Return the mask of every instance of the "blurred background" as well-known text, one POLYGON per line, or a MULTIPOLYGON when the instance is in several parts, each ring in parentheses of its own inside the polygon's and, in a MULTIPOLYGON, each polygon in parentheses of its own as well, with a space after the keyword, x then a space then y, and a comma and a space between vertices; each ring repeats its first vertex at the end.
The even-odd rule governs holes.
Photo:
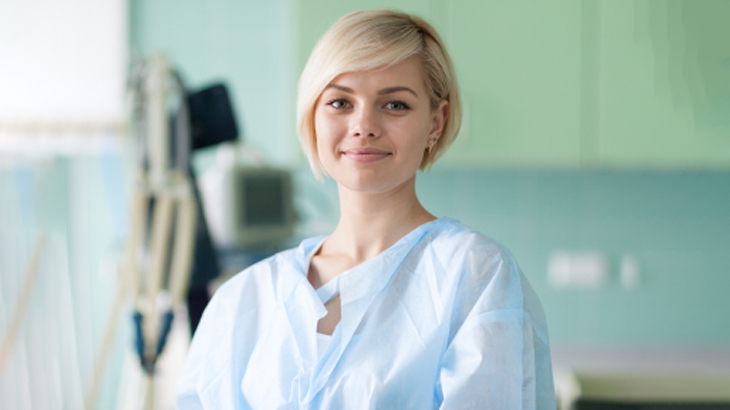
MULTIPOLYGON (((139 160, 145 141, 135 129, 135 98, 146 88, 134 85, 135 70, 154 56, 164 56, 189 94, 223 83, 236 130, 231 140, 191 149, 189 163, 206 211, 200 212, 216 262, 206 271, 196 250, 190 288, 205 292, 250 263, 309 236, 327 234, 338 221, 337 187, 330 179, 320 184, 311 174, 296 137, 295 103, 297 78, 318 37, 343 14, 357 9, 388 7, 421 15, 439 30, 453 58, 464 99, 465 117, 461 133, 448 153, 428 172, 418 176, 417 189, 422 202, 434 215, 451 217, 498 240, 511 250, 542 301, 548 320, 556 379, 562 408, 588 408, 602 400, 617 403, 684 402, 699 408, 727 408, 730 399, 730 1, 562 0, 551 1, 453 0, 295 0, 247 1, 36 0, 0 4, 0 339, 0 401, 3 409, 118 409, 173 408, 172 391, 190 335, 190 316, 184 306, 173 306, 175 320, 156 372, 154 401, 137 398, 150 394, 136 355, 133 292, 123 297, 125 256, 133 233, 133 196, 139 188, 137 176, 152 163, 139 160), (275 202, 280 215, 252 231, 265 214, 236 215, 236 209, 272 208, 266 201, 275 202), (240 188, 260 172, 267 172, 260 190, 240 188), (230 218, 247 222, 225 227, 230 218)), ((167 110, 177 113, 184 98, 171 90, 167 110)))

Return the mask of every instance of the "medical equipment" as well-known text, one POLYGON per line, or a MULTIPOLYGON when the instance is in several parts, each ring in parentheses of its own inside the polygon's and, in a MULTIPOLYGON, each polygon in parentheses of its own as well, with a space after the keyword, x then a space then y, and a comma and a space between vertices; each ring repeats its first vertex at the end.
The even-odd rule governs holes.
POLYGON ((292 236, 296 219, 293 204, 292 174, 287 170, 269 167, 240 165, 236 163, 231 146, 220 146, 217 164, 200 178, 200 187, 205 205, 206 218, 214 241, 220 249, 249 249, 280 245, 292 236))
POLYGON ((133 295, 134 317, 136 333, 136 347, 141 366, 146 375, 146 391, 145 408, 149 410, 154 407, 153 381, 155 374, 155 363, 162 352, 173 317, 173 307, 183 302, 188 288, 194 251, 197 217, 197 208, 192 181, 188 171, 191 146, 185 94, 179 77, 172 71, 166 57, 154 56, 137 70, 132 78, 136 135, 140 153, 132 203, 132 227, 128 243, 122 283, 118 290, 95 370, 97 376, 86 400, 86 409, 94 408, 98 391, 97 381, 104 368, 113 340, 113 336, 122 307, 128 296, 133 295), (175 123, 175 140, 172 144, 168 112, 169 91, 174 88, 181 91, 179 119, 175 123), (160 304, 162 293, 168 295, 168 304, 160 304))

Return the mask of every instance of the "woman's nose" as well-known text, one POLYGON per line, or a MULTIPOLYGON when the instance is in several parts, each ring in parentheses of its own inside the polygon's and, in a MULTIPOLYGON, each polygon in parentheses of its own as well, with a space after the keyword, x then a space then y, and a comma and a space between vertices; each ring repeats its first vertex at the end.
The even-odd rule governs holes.
POLYGON ((362 107, 358 110, 352 118, 351 133, 353 137, 376 137, 380 136, 380 126, 378 122, 377 114, 374 109, 362 107))

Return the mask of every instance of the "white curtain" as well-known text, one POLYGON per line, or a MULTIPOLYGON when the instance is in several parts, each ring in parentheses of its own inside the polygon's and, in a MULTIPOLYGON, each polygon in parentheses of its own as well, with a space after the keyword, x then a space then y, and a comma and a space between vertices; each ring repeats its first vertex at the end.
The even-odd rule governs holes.
POLYGON ((33 0, 0 2, 0 120, 0 345, 11 337, 13 321, 20 317, 18 332, 12 340, 6 362, 0 364, 0 407, 4 410, 85 409, 84 400, 94 380, 100 380, 100 397, 93 408, 115 408, 125 354, 132 338, 127 316, 119 322, 117 337, 104 374, 94 375, 94 368, 119 278, 116 271, 128 225, 127 198, 121 144, 125 118, 124 99, 127 53, 127 2, 123 0, 33 0), (35 249, 41 238, 45 238, 35 279, 28 276, 35 249), (28 287, 26 309, 20 311, 28 287))
POLYGON ((7 159, 0 169, 0 243, 0 337, 5 343, 12 321, 20 317, 20 327, 0 374, 0 400, 3 409, 84 409, 84 399, 95 377, 100 379, 101 393, 97 408, 113 408, 102 404, 114 402, 121 372, 122 358, 132 340, 126 315, 120 320, 115 344, 104 374, 94 375, 94 366, 119 280, 117 269, 121 256, 128 217, 123 170, 119 155, 107 152, 96 156, 71 157, 60 156, 43 159, 14 159, 11 164, 7 159), (37 276, 31 282, 27 305, 23 312, 18 312, 28 284, 31 262, 41 236, 45 236, 45 244, 40 255, 37 276))

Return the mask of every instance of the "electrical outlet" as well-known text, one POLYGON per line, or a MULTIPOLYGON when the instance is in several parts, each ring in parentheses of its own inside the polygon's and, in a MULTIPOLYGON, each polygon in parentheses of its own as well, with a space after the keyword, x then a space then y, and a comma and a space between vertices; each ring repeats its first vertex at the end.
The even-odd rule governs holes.
POLYGON ((605 256, 601 253, 596 251, 586 251, 582 252, 566 251, 556 251, 550 257, 548 263, 548 278, 551 285, 556 288, 561 289, 575 288, 576 289, 595 289, 604 286, 607 277, 608 263, 605 256))

